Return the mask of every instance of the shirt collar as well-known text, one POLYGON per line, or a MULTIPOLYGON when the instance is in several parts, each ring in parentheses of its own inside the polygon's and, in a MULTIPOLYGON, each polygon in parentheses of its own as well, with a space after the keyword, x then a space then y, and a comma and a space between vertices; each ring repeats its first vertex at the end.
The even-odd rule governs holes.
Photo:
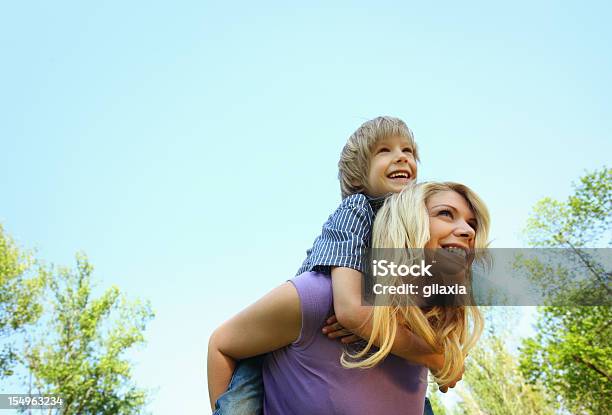
POLYGON ((365 195, 374 213, 378 213, 377 212, 382 206, 387 197, 388 197, 393 193, 390 193, 385 195, 376 197, 368 196, 370 195, 365 195))

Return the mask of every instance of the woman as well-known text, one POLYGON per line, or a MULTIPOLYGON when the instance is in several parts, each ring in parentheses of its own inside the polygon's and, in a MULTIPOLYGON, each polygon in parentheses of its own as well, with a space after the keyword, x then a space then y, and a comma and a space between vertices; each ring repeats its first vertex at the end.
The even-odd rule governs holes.
MULTIPOLYGON (((209 389, 211 404, 227 387, 237 360, 269 352, 263 363, 264 395, 264 414, 422 414, 427 383, 427 367, 406 361, 389 354, 398 326, 406 326, 444 356, 442 367, 433 368, 438 382, 445 385, 460 377, 465 357, 482 331, 482 320, 476 307, 426 307, 404 306, 402 300, 389 303, 395 305, 373 307, 371 340, 365 345, 357 344, 358 350, 344 350, 344 344, 328 339, 320 330, 332 311, 332 290, 329 276, 309 272, 301 275, 275 289, 217 329, 210 338, 208 363, 209 389)), ((378 213, 373 228, 372 247, 380 248, 446 249, 453 254, 459 249, 467 253, 486 246, 489 222, 487 209, 477 195, 465 186, 453 183, 425 183, 408 187, 400 193, 390 196, 378 213)))

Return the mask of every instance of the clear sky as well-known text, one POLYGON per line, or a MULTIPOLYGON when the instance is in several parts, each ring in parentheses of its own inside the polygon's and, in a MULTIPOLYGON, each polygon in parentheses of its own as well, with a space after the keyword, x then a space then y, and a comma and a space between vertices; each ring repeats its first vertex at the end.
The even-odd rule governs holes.
POLYGON ((324 221, 340 201, 336 162, 346 138, 365 120, 384 114, 402 117, 414 131, 421 154, 419 180, 461 181, 476 190, 491 208, 495 247, 522 247, 520 233, 532 205, 543 196, 567 197, 571 183, 586 170, 609 164, 612 151, 612 58, 609 2, 424 2, 313 2, 295 7, 286 3, 174 1, 88 2, 8 2, 0 6, 0 137, 1 223, 22 247, 37 248, 39 257, 56 264, 73 265, 75 251, 88 253, 101 289, 116 283, 131 298, 149 299, 158 315, 146 331, 148 345, 133 354, 136 382, 157 390, 149 409, 156 414, 207 412, 205 357, 208 335, 220 322, 294 274, 324 221))

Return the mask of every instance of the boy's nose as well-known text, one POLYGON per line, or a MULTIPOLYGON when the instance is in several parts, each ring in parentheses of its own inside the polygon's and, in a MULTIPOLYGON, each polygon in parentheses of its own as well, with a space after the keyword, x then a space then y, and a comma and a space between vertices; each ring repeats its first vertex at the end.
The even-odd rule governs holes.
POLYGON ((395 156, 396 162, 408 162, 408 158, 406 154, 400 149, 398 152, 397 150, 395 156))

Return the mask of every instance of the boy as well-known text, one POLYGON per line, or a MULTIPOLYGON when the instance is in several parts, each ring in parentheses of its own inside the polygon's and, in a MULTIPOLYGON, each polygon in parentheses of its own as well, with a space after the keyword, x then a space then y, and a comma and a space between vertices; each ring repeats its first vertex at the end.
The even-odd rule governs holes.
MULTIPOLYGON (((377 210, 382 204, 386 195, 399 192, 416 178, 418 155, 412 132, 401 119, 390 117, 378 117, 361 125, 349 138, 342 151, 338 166, 343 202, 323 226, 322 233, 315 241, 297 275, 309 271, 315 271, 331 275, 335 316, 330 317, 328 325, 321 330, 331 338, 346 336, 342 341, 346 343, 362 338, 367 339, 371 333, 370 308, 361 304, 361 274, 364 270, 361 255, 369 245, 372 223, 377 210)), ((234 372, 228 391, 219 398, 215 414, 259 413, 261 409, 261 377, 260 368, 261 356, 241 362, 234 372)), ((391 352, 411 362, 424 365, 433 370, 441 367, 441 355, 434 353, 423 341, 403 327, 399 327, 397 336, 391 352)), ((432 413, 427 400, 425 410, 426 414, 432 413)))

